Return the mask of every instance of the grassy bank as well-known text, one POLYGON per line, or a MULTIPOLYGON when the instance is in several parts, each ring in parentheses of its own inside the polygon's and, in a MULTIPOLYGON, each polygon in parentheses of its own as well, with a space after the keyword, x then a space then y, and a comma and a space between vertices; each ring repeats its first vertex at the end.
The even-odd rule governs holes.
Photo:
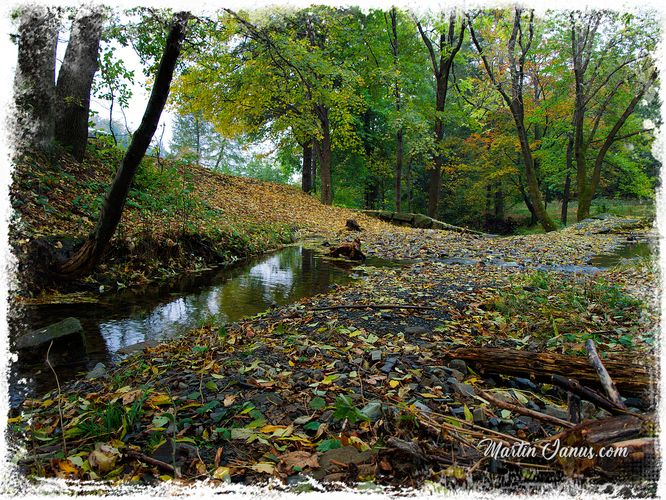
MULTIPOLYGON (((12 232, 12 242, 19 260, 19 272, 25 289, 34 293, 40 289, 87 288, 93 290, 128 286, 204 268, 214 263, 227 263, 261 253, 293 240, 297 230, 326 231, 334 227, 342 229, 347 218, 360 216, 348 210, 322 206, 318 200, 293 187, 215 173, 197 166, 180 162, 144 158, 129 195, 123 217, 105 259, 96 272, 79 283, 64 285, 43 279, 43 270, 48 260, 67 258, 94 227, 106 193, 124 152, 104 142, 94 142, 91 146, 84 162, 79 164, 66 155, 24 157, 17 162, 12 189, 12 205, 15 210, 12 232)), ((364 226, 380 226, 379 222, 359 217, 364 226)))

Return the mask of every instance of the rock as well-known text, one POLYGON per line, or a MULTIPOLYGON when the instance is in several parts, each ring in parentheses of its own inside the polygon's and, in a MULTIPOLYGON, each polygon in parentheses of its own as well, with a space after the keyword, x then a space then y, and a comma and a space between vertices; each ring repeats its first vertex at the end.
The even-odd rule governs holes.
POLYGON ((464 407, 462 406, 458 406, 460 407, 450 407, 450 410, 453 415, 458 418, 463 419, 465 418, 464 411, 464 407))
POLYGON ((404 331, 405 335, 420 335, 430 333, 430 329, 420 326, 414 326, 410 327, 406 327, 404 331))
POLYGON ((397 363, 398 359, 398 358, 393 356, 387 358, 384 364, 380 369, 380 371, 387 374, 391 372, 397 363))
POLYGON ((176 466, 181 466, 192 461, 192 459, 197 458, 197 447, 184 443, 176 443, 175 449, 175 453, 173 453, 173 449, 171 441, 169 439, 167 442, 160 446, 152 453, 151 457, 155 459, 169 464, 173 464, 173 459, 175 456, 176 466))
POLYGON ((432 413, 432 409, 422 402, 420 401, 415 401, 413 406, 423 413, 426 414, 432 413))
POLYGON ((496 427, 499 425, 500 421, 497 417, 491 417, 489 420, 489 424, 494 427, 496 427))
POLYGON ((594 404, 590 402, 585 400, 581 400, 581 415, 583 419, 594 419, 598 410, 594 404))
POLYGON ((78 319, 70 317, 38 330, 32 331, 17 338, 15 345, 17 349, 25 349, 38 346, 49 342, 56 339, 78 333, 82 335, 83 329, 78 319))
POLYGON ((543 408, 543 413, 559 418, 563 420, 568 420, 569 416, 568 412, 561 409, 555 406, 551 405, 546 405, 544 409, 543 408))
POLYGON ((102 362, 96 364, 94 368, 86 374, 86 379, 92 380, 93 379, 104 378, 108 376, 106 367, 102 362))
POLYGON ((359 412, 366 416, 370 421, 375 421, 379 419, 382 415, 383 411, 383 406, 381 400, 372 400, 363 407, 359 412))
POLYGON ((523 389, 532 390, 532 391, 537 390, 537 386, 530 380, 526 378, 522 378, 518 377, 514 379, 518 387, 523 389))
POLYGON ((372 453, 370 450, 361 452, 352 446, 346 446, 341 448, 330 450, 323 453, 319 458, 319 462, 320 468, 316 470, 312 473, 312 477, 318 480, 331 473, 338 472, 342 470, 336 463, 348 464, 353 464, 357 465, 369 461, 372 457, 372 453))
POLYGON ((474 389, 471 385, 455 381, 457 382, 451 385, 455 392, 463 396, 469 397, 473 397, 476 395, 474 389))
POLYGON ((141 352, 147 348, 153 347, 158 344, 156 341, 152 341, 147 341, 141 342, 119 349, 116 353, 123 355, 129 355, 137 352, 141 352))
POLYGON ((451 370, 450 368, 451 377, 453 377, 456 381, 461 382, 465 379, 465 374, 453 368, 451 370))
POLYGON ((448 366, 453 369, 457 370, 463 374, 467 374, 467 366, 465 361, 463 360, 458 359, 454 359, 450 361, 449 360, 448 366))
POLYGON ((484 426, 488 423, 488 419, 483 409, 484 408, 476 407, 472 412, 473 417, 473 421, 475 424, 484 426))

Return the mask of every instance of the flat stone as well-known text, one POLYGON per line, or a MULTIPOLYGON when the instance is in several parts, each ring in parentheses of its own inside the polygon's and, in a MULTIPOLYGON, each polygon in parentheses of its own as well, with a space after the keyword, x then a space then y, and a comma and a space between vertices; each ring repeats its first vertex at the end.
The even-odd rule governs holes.
POLYGON ((465 374, 458 370, 454 368, 450 368, 450 374, 453 378, 459 382, 462 382, 465 378, 465 374))
POLYGON ((383 403, 379 400, 372 400, 363 407, 359 412, 366 416, 370 421, 375 421, 381 417, 383 410, 383 403))
POLYGON ((569 416, 568 412, 561 409, 555 406, 551 405, 546 405, 543 411, 543 413, 559 418, 563 420, 568 420, 569 416))
POLYGON ((153 347, 158 344, 156 341, 152 341, 148 340, 148 341, 141 342, 119 349, 116 353, 123 355, 129 355, 137 352, 141 352, 147 348, 153 347))
POLYGON ((452 385, 455 392, 463 396, 470 397, 475 397, 475 391, 471 385, 455 381, 457 382, 452 385))
POLYGON ((430 329, 420 326, 411 326, 413 327, 409 327, 405 328, 404 333, 410 335, 418 335, 430 333, 430 329))
POLYGON ((96 364, 94 368, 86 374, 86 379, 92 380, 93 379, 104 378, 108 376, 106 367, 102 362, 96 364))
POLYGON ((15 344, 17 349, 24 349, 38 346, 62 337, 78 333, 82 333, 83 329, 78 319, 71 317, 38 330, 33 331, 18 337, 15 344))
POLYGON ((450 361, 449 360, 448 366, 453 369, 457 370, 463 374, 467 374, 467 366, 465 361, 463 360, 458 359, 454 359, 450 361))

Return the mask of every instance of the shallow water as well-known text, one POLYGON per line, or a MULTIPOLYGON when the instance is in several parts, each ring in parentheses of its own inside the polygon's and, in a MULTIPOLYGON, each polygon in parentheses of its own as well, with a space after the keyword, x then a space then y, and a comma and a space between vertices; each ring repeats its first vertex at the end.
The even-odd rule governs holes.
MULTIPOLYGON (((256 260, 231 267, 187 276, 169 283, 149 285, 121 292, 105 297, 99 303, 43 305, 26 308, 23 325, 12 328, 13 336, 52 324, 68 317, 78 318, 83 326, 83 339, 78 339, 76 335, 56 340, 49 356, 61 383, 101 362, 107 365, 120 358, 118 351, 140 342, 165 340, 201 325, 213 317, 217 323, 229 323, 264 311, 274 306, 292 303, 302 298, 325 292, 334 285, 348 283, 355 274, 353 263, 326 258, 314 250, 296 244, 256 260)), ((41 349, 31 353, 21 352, 18 363, 13 367, 11 381, 11 400, 14 405, 29 393, 41 393, 56 386, 53 374, 45 363, 45 350, 41 349), (27 383, 17 384, 20 378, 25 378, 27 383)), ((397 264, 370 257, 363 266, 392 266, 397 264)))

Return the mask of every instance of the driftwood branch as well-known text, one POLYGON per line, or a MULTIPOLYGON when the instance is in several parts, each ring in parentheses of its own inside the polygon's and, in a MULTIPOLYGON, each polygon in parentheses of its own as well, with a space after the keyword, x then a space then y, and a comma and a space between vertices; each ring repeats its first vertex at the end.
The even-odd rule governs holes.
POLYGON ((593 390, 581 385, 577 380, 568 378, 560 375, 553 375, 552 382, 562 388, 570 392, 579 396, 580 398, 593 403, 599 407, 616 415, 629 413, 626 410, 617 406, 611 401, 602 395, 593 390))
POLYGON ((594 342, 589 338, 586 342, 586 348, 588 355, 588 359, 590 363, 595 369, 599 377, 602 386, 611 401, 620 408, 626 409, 626 405, 622 401, 619 393, 613 381, 601 360, 597 352, 594 342))
POLYGON ((539 412, 517 405, 512 404, 496 398, 486 392, 482 391, 480 393, 480 397, 488 401, 497 407, 509 410, 513 412, 517 413, 561 427, 573 428, 576 425, 569 422, 556 417, 539 412))

